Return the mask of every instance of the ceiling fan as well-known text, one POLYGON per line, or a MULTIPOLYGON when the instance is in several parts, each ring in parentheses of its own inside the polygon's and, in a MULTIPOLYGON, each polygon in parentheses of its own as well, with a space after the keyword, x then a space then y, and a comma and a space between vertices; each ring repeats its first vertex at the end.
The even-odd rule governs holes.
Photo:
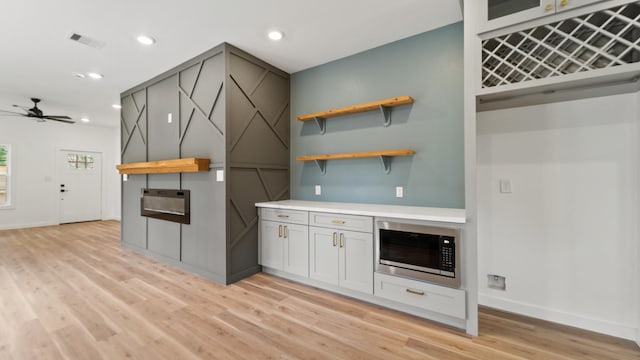
POLYGON ((30 98, 34 105, 31 109, 25 106, 16 105, 12 105, 25 111, 26 113, 10 111, 0 110, 0 116, 3 113, 9 114, 6 116, 22 116, 26 117, 35 118, 39 122, 43 122, 49 120, 57 121, 72 124, 76 122, 72 120, 71 121, 71 117, 62 115, 46 115, 39 109, 37 105, 41 100, 37 98, 30 98))

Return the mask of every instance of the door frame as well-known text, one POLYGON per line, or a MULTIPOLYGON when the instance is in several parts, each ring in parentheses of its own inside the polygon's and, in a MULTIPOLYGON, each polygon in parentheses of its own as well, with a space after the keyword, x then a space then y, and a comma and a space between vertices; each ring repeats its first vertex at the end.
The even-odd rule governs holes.
POLYGON ((62 224, 60 220, 60 212, 61 202, 59 194, 59 185, 61 181, 62 174, 60 172, 59 163, 62 150, 63 151, 83 153, 87 153, 100 154, 101 159, 100 170, 100 175, 99 179, 100 183, 100 219, 104 221, 104 213, 103 209, 104 201, 104 152, 100 150, 90 147, 85 150, 80 150, 75 147, 62 147, 56 146, 54 157, 54 180, 52 189, 56 194, 56 222, 58 225, 62 224))

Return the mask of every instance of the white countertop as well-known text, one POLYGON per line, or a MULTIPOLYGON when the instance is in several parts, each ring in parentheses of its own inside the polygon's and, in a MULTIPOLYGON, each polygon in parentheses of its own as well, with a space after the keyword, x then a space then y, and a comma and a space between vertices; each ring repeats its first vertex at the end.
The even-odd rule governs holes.
POLYGON ((296 210, 327 212, 346 214, 372 216, 404 219, 459 223, 461 224, 466 222, 466 216, 465 209, 439 208, 428 207, 387 205, 354 203, 325 202, 315 201, 288 200, 283 201, 263 202, 254 204, 257 207, 296 210))

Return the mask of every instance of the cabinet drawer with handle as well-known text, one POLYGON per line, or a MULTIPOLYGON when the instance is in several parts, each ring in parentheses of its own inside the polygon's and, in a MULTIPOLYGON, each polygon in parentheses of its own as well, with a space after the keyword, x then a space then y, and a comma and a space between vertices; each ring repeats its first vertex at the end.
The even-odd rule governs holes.
POLYGON ((412 306, 462 319, 466 317, 465 291, 460 289, 455 289, 432 284, 379 273, 374 273, 374 280, 375 287, 374 292, 375 296, 412 306))
POLYGON ((299 210, 274 209, 270 208, 261 208, 260 213, 261 219, 282 222, 298 224, 304 225, 308 224, 308 212, 299 210))
POLYGON ((350 215, 316 212, 309 212, 309 224, 313 226, 325 227, 371 233, 373 232, 373 218, 368 216, 350 215))

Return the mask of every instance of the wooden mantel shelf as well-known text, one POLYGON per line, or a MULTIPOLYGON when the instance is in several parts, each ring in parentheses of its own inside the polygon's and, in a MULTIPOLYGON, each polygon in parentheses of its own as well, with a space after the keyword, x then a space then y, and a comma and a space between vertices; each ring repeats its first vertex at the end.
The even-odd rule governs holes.
POLYGON ((185 158, 183 159, 176 159, 147 162, 143 162, 123 164, 116 166, 120 174, 146 174, 169 173, 192 172, 200 172, 209 171, 209 166, 210 160, 205 158, 185 158))
POLYGON ((357 152, 343 153, 325 154, 301 156, 296 157, 296 161, 315 161, 316 164, 320 169, 323 175, 326 173, 326 160, 362 158, 375 157, 379 157, 386 173, 390 173, 390 159, 393 157, 414 155, 415 151, 411 149, 396 149, 394 150, 383 150, 375 151, 357 152))
POLYGON ((390 98, 366 103, 349 106, 303 115, 297 116, 297 120, 304 122, 314 120, 320 128, 323 135, 326 131, 325 120, 329 118, 371 111, 380 110, 384 118, 384 126, 389 126, 391 122, 391 117, 390 108, 403 105, 412 104, 415 100, 409 96, 400 96, 398 97, 390 98))

